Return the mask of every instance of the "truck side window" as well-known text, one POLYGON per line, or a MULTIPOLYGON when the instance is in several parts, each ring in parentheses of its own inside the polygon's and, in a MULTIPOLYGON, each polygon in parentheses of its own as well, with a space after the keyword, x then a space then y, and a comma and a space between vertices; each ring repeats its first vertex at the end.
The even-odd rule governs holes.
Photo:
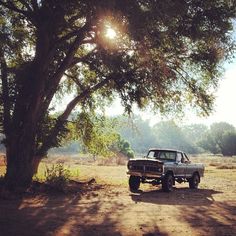
POLYGON ((183 154, 182 157, 181 161, 182 163, 186 163, 189 162, 188 157, 187 159, 186 154, 183 154))
POLYGON ((176 161, 177 163, 182 162, 182 154, 178 152, 177 154, 176 161))
POLYGON ((187 155, 184 153, 183 157, 184 155, 184 162, 186 163, 190 163, 190 161, 187 155))

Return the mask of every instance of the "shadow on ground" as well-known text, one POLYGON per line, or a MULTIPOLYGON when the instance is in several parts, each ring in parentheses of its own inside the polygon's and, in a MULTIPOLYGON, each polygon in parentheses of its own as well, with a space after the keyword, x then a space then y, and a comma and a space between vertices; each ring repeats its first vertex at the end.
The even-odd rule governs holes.
POLYGON ((17 235, 24 236, 65 235, 115 235, 119 236, 121 234, 115 229, 116 222, 110 218, 110 214, 114 209, 118 210, 124 206, 116 204, 110 207, 109 211, 103 211, 102 206, 102 201, 97 196, 96 192, 101 189, 92 189, 94 190, 83 194, 74 194, 65 195, 61 194, 47 195, 39 195, 32 197, 24 197, 23 199, 7 200, 0 200, 0 236, 13 236, 17 235))
POLYGON ((24 236, 56 236, 73 235, 77 236, 90 235, 112 235, 116 236, 125 235, 160 236, 175 235, 170 233, 162 228, 164 223, 167 227, 179 219, 190 227, 191 231, 197 229, 198 235, 233 235, 235 231, 235 224, 236 208, 233 203, 219 202, 214 201, 214 194, 221 193, 216 191, 208 189, 191 190, 189 189, 176 189, 171 193, 165 193, 160 190, 141 192, 129 195, 129 192, 123 189, 118 191, 115 187, 94 186, 90 191, 78 194, 60 195, 39 195, 27 197, 16 200, 0 200, 0 236, 13 236, 17 235, 24 236), (162 221, 158 217, 162 211, 167 212, 162 221), (178 214, 168 212, 167 208, 173 210, 178 214), (138 228, 132 228, 133 225, 138 225, 138 228), (137 202, 141 204, 134 204, 137 202))
MULTIPOLYGON (((109 235, 116 236, 125 235, 121 233, 119 217, 126 212, 127 207, 121 198, 116 193, 110 192, 109 188, 104 188, 101 186, 97 186, 88 192, 80 194, 58 195, 38 195, 12 200, 0 200, 0 236, 14 236, 18 235, 23 236, 58 236, 73 235, 78 236, 109 235)), ((157 225, 155 228, 155 233, 146 234, 146 236, 158 235, 167 236, 167 234, 161 232, 157 225)), ((139 236, 142 229, 138 228, 136 229, 130 229, 139 231, 139 236)))
MULTIPOLYGON (((171 209, 179 209, 178 213, 175 217, 175 222, 186 223, 193 229, 192 235, 195 235, 197 231, 197 235, 228 236, 235 235, 236 229, 236 210, 235 201, 223 201, 219 202, 214 200, 214 194, 225 194, 221 192, 210 189, 200 189, 194 190, 186 188, 176 188, 173 192, 169 193, 164 193, 161 189, 157 190, 145 191, 139 191, 139 192, 130 194, 132 200, 136 203, 147 203, 154 204, 158 206, 163 206, 163 208, 172 207, 171 209)), ((171 220, 170 225, 173 223, 171 220)))
POLYGON ((161 189, 154 190, 148 191, 144 191, 140 190, 135 193, 130 194, 131 198, 134 202, 143 202, 156 204, 173 205, 206 205, 206 206, 211 204, 215 201, 214 200, 213 194, 223 193, 221 192, 210 189, 200 189, 178 188, 174 188, 173 192, 169 193, 163 192, 163 190, 161 189))
POLYGON ((201 235, 228 236, 235 235, 236 229, 236 209, 235 202, 217 202, 210 206, 194 206, 194 205, 190 208, 185 208, 181 210, 181 216, 183 220, 187 222, 190 226, 198 231, 199 235, 201 235))

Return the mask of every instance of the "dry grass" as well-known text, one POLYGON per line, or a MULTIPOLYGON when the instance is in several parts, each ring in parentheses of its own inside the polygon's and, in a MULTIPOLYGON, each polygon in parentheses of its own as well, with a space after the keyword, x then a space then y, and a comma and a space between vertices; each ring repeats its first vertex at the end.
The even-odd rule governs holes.
POLYGON ((218 169, 228 169, 233 170, 231 169, 236 169, 236 165, 222 165, 215 167, 218 169))
POLYGON ((0 176, 3 176, 4 175, 6 170, 6 166, 5 155, 1 153, 0 154, 0 176))
MULTIPOLYGON (((46 166, 49 167, 58 163, 63 163, 65 168, 69 169, 72 179, 87 180, 93 178, 95 178, 97 182, 104 184, 119 185, 123 185, 127 183, 126 166, 126 162, 122 163, 124 166, 119 166, 112 162, 113 165, 107 160, 102 163, 100 162, 90 162, 86 164, 81 164, 75 157, 59 156, 54 156, 53 158, 45 159, 40 163, 38 172, 36 178, 42 181, 45 180, 45 176, 46 166)), ((199 162, 204 163, 206 167, 205 174, 207 176, 222 178, 225 178, 231 180, 236 180, 236 157, 227 157, 200 155, 202 156, 195 156, 189 157, 194 164, 199 162)), ((4 174, 6 170, 5 161, 2 155, 0 155, 0 176, 4 174)))
MULTIPOLYGON (((229 167, 234 166, 236 159, 232 158, 212 157, 201 156, 191 158, 192 162, 202 162, 206 165, 205 176, 201 180, 200 189, 196 190, 189 189, 188 183, 176 184, 174 191, 171 193, 163 193, 160 186, 156 186, 141 184, 140 192, 136 193, 130 193, 128 186, 128 179, 126 173, 126 166, 99 166, 92 163, 85 165, 77 164, 76 160, 69 160, 64 163, 65 168, 70 170, 72 177, 80 181, 85 181, 95 178, 97 184, 93 182, 91 190, 82 191, 76 185, 76 189, 81 194, 53 195, 49 195, 41 194, 18 201, 0 201, 0 222, 3 222, 0 235, 50 235, 54 236, 79 235, 180 235, 186 236, 191 235, 195 236, 204 235, 210 236, 221 235, 235 235, 236 229, 236 214, 235 202, 236 196, 236 169, 230 169, 229 167), (27 219, 27 227, 22 227, 25 223, 27 219)), ((38 177, 43 179, 46 166, 55 165, 57 158, 55 161, 45 160, 40 163, 38 177)), ((0 171, 5 167, 1 166, 0 171)))

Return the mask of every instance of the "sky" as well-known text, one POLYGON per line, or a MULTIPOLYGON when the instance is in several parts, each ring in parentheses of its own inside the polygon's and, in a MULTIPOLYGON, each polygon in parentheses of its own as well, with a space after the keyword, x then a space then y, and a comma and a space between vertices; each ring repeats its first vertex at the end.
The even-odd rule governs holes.
MULTIPOLYGON (((199 123, 204 124, 209 126, 215 122, 226 122, 236 126, 236 69, 236 53, 234 58, 231 63, 227 62, 224 63, 224 72, 218 86, 218 88, 215 94, 216 99, 214 105, 214 111, 207 117, 200 117, 192 112, 190 112, 180 119, 175 120, 177 123, 188 124, 192 124, 199 123)), ((162 120, 167 120, 167 118, 156 115, 151 112, 153 111, 148 110, 144 112, 139 111, 137 108, 134 108, 133 113, 139 115, 145 120, 149 120, 151 125, 155 124, 162 120)), ((106 109, 106 115, 112 115, 110 116, 120 115, 124 113, 124 109, 121 105, 118 99, 116 99, 111 106, 106 109)), ((236 42, 236 21, 233 22, 234 27, 232 36, 236 42)))
MULTIPOLYGON (((181 122, 182 123, 189 124, 200 123, 205 124, 209 126, 215 122, 228 122, 236 127, 236 68, 236 58, 233 62, 225 64, 225 71, 220 81, 218 88, 215 95, 216 97, 214 105, 214 112, 208 117, 200 117, 191 113, 189 113, 184 117, 180 120, 176 120, 177 123, 181 122)), ((149 110, 141 112, 136 108, 134 108, 133 113, 139 115, 145 120, 149 120, 151 125, 153 125, 158 122, 162 120, 166 120, 166 118, 154 114, 149 110)), ((120 103, 118 99, 113 102, 111 106, 106 109, 106 115, 114 116, 123 114, 124 110, 120 103)))

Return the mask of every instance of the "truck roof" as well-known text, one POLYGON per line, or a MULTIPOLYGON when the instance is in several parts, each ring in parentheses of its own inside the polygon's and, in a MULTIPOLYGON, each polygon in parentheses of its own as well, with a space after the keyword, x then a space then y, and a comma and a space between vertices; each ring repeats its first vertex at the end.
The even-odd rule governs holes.
POLYGON ((175 152, 179 152, 184 153, 184 152, 179 150, 173 149, 157 148, 150 148, 149 151, 166 151, 175 152))

